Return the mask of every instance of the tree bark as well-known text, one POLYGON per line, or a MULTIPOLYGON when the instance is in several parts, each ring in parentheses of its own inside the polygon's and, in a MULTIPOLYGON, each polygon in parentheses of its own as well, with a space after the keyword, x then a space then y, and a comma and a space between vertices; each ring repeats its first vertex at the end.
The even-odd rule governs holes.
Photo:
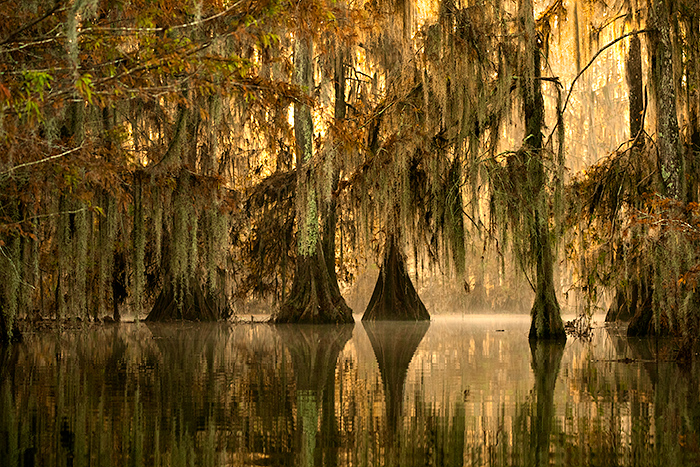
POLYGON ((536 257, 536 269, 537 279, 535 300, 531 311, 532 321, 528 339, 542 339, 565 340, 566 336, 554 285, 554 258, 553 247, 547 219, 540 218, 541 214, 537 211, 535 215, 536 233, 534 238, 536 257))
POLYGON ((629 94, 629 109, 630 131, 630 138, 634 140, 643 128, 642 116, 644 108, 642 70, 641 49, 641 43, 639 37, 635 34, 631 39, 626 64, 626 75, 629 94))
MULTIPOLYGON (((534 230, 532 234, 533 249, 536 265, 536 296, 531 312, 532 322, 529 334, 529 339, 567 339, 564 328, 554 286, 554 245, 550 228, 546 196, 546 178, 543 163, 528 164, 533 169, 532 178, 536 184, 533 199, 534 230)), ((531 157, 543 157, 543 139, 542 130, 544 123, 544 104, 541 87, 540 53, 535 25, 532 0, 522 0, 520 5, 524 36, 524 51, 521 90, 523 111, 525 122, 525 134, 524 149, 529 152, 531 157)))
MULTIPOLYGON (((648 34, 651 63, 652 88, 656 107, 656 126, 659 170, 665 195, 679 201, 684 201, 686 193, 685 166, 683 154, 681 149, 679 127, 677 116, 676 95, 673 61, 673 44, 671 34, 671 9, 670 2, 663 0, 649 0, 649 21, 652 31, 648 34)), ((628 336, 639 336, 664 333, 666 330, 662 320, 653 320, 652 297, 651 288, 644 279, 640 277, 640 293, 645 293, 641 299, 628 328, 628 336)))
MULTIPOLYGON (((296 143, 297 165, 296 212, 297 232, 297 256, 295 273, 290 294, 271 321, 277 323, 353 323, 352 311, 347 305, 337 286, 337 280, 334 285, 329 272, 330 266, 324 259, 324 244, 319 239, 319 228, 318 203, 315 182, 315 170, 310 161, 313 155, 313 122, 310 108, 307 104, 296 103, 294 109, 294 128, 296 143)), ((313 71, 313 40, 301 32, 295 43, 295 53, 296 83, 310 98, 314 88, 313 71)), ((332 227, 327 226, 328 236, 332 227)), ((333 236, 336 229, 332 226, 333 236)))
MULTIPOLYGON (((158 296, 146 320, 150 322, 183 320, 190 321, 214 321, 227 318, 230 314, 230 310, 221 308, 214 297, 207 293, 196 278, 190 278, 188 284, 173 284, 172 280, 165 278, 165 285, 158 296)), ((181 279, 188 281, 187 277, 181 279)))
POLYGON ((679 125, 677 115, 673 59, 673 46, 671 34, 671 10, 670 2, 663 0, 649 0, 650 21, 653 29, 649 35, 650 43, 652 82, 652 87, 656 104, 657 122, 656 129, 657 133, 658 161, 666 196, 683 201, 685 192, 685 180, 684 163, 680 143, 679 125))
MULTIPOLYGON (((335 152, 329 156, 334 158, 332 169, 331 196, 325 207, 324 226, 322 239, 324 256, 332 287, 340 294, 335 265, 335 253, 336 245, 335 238, 337 223, 337 196, 333 194, 337 189, 339 181, 339 175, 338 166, 336 158, 341 157, 335 152)), ((334 62, 334 89, 335 93, 334 116, 337 123, 345 119, 347 105, 345 101, 345 87, 346 87, 344 62, 345 58, 345 51, 343 46, 336 44, 334 62)))
POLYGON ((430 316, 425 306, 418 295, 412 283, 406 267, 404 258, 398 246, 395 238, 392 234, 386 241, 383 263, 373 293, 362 320, 376 321, 385 320, 418 321, 425 321, 430 320, 430 316))
POLYGON ((314 324, 347 323, 354 322, 351 310, 340 293, 335 290, 331 283, 327 268, 323 258, 323 252, 319 245, 314 255, 297 257, 297 262, 291 291, 288 298, 282 305, 279 311, 271 320, 275 323, 310 323, 314 324))

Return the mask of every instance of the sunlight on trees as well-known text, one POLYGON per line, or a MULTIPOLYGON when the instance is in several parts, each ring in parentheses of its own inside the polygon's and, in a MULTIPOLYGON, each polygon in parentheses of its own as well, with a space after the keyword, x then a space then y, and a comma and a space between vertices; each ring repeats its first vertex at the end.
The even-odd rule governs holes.
POLYGON ((560 308, 579 313, 583 320, 612 304, 632 316, 631 332, 674 334, 695 343, 696 313, 698 165, 695 160, 700 147, 699 7, 694 1, 618 0, 605 2, 583 0, 453 1, 363 0, 290 2, 283 0, 148 2, 137 0, 36 0, 0 6, 5 21, 0 27, 0 277, 2 340, 16 336, 18 319, 224 319, 251 309, 254 301, 285 321, 349 321, 353 318, 343 296, 369 263, 384 264, 394 254, 400 267, 383 269, 378 284, 393 283, 427 313, 440 313, 439 287, 448 287, 458 306, 487 309, 527 302, 533 314, 533 338, 564 337, 560 308))

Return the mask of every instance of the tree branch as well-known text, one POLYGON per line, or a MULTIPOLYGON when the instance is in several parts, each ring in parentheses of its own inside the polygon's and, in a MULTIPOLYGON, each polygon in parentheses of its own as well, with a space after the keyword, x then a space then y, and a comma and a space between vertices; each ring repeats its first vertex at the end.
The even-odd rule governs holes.
POLYGON ((59 154, 47 157, 46 158, 21 164, 10 168, 5 171, 0 173, 0 176, 4 176, 9 174, 19 169, 51 161, 65 156, 77 151, 83 148, 82 144, 81 146, 71 149, 59 154))
MULTIPOLYGON (((638 34, 647 33, 653 31, 650 29, 642 29, 644 30, 634 31, 626 34, 615 39, 601 48, 596 53, 582 70, 577 75, 572 82, 563 106, 561 113, 564 115, 575 84, 580 77, 589 69, 602 52, 628 37, 638 34)), ((551 140, 551 139, 559 124, 557 121, 547 140, 551 140)))

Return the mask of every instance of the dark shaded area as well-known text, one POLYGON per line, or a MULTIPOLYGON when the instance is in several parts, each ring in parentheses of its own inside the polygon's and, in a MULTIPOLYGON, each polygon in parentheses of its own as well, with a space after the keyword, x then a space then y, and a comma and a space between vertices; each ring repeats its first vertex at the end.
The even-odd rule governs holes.
POLYGON ((626 76, 629 94, 630 137, 634 140, 643 129, 644 100, 643 95, 642 65, 641 54, 641 43, 637 33, 631 37, 626 64, 626 76))
POLYGON ((11 325, 8 325, 5 314, 1 308, 6 304, 0 304, 0 345, 1 345, 13 342, 21 342, 22 338, 22 334, 17 325, 16 320, 13 320, 11 325))
POLYGON ((363 316, 362 320, 374 321, 389 320, 419 321, 430 320, 430 316, 425 306, 418 295, 410 279, 403 256, 393 235, 388 237, 385 249, 383 263, 371 298, 363 316))
POLYGON ((653 307, 652 288, 649 279, 640 278, 640 280, 632 280, 632 289, 630 299, 628 303, 629 311, 632 316, 627 331, 629 337, 652 335, 660 330, 654 328, 653 323, 653 307))
POLYGON ((430 322, 382 322, 362 321, 370 341, 377 361, 382 379, 384 391, 387 422, 387 428, 390 439, 395 439, 398 429, 402 410, 405 380, 410 363, 420 343, 430 327, 430 322))
POLYGON ((193 278, 186 284, 179 285, 170 280, 166 280, 163 288, 157 298, 152 309, 148 315, 145 321, 170 321, 177 320, 200 321, 214 321, 228 318, 232 312, 224 305, 220 304, 212 294, 204 289, 197 279, 193 278))
POLYGON ((301 256, 296 259, 296 270, 289 298, 282 305, 278 313, 271 318, 271 322, 279 324, 286 323, 317 324, 331 324, 350 323, 354 322, 352 311, 346 303, 336 286, 334 286, 328 271, 321 246, 317 245, 315 253, 310 256, 301 256))
POLYGON ((127 282, 126 261, 123 252, 119 251, 120 252, 115 251, 114 256, 114 260, 112 274, 112 295, 113 313, 112 317, 115 322, 119 322, 121 318, 119 307, 124 301, 128 295, 127 288, 127 282))
POLYGON ((618 288, 615 298, 611 304, 606 314, 605 322, 624 321, 630 321, 633 317, 639 313, 640 317, 643 315, 651 315, 651 297, 647 287, 640 288, 638 279, 633 277, 629 284, 626 288, 618 288))

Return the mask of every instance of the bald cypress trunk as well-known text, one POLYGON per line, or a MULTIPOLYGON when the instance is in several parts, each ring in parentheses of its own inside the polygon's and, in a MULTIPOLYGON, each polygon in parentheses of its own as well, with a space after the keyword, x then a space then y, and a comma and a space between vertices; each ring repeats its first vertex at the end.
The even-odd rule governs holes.
MULTIPOLYGON (((313 153, 313 123, 310 106, 297 102, 294 109, 294 130, 296 142, 297 168, 296 211, 297 233, 297 254, 296 267, 291 291, 289 296, 272 319, 274 323, 353 323, 352 311, 346 304, 337 287, 333 285, 329 271, 330 267, 325 261, 323 243, 319 238, 320 230, 314 166, 310 163, 313 153)), ((314 89, 313 70, 313 40, 302 33, 295 41, 295 64, 296 84, 310 97, 314 89)))
MULTIPOLYGON (((336 245, 335 238, 337 223, 337 200, 334 192, 337 190, 339 181, 339 173, 335 158, 343 156, 335 152, 329 156, 333 158, 332 165, 331 196, 326 205, 325 210, 323 234, 322 242, 325 261, 332 287, 340 294, 335 265, 335 253, 336 245)), ((335 93, 334 114, 335 121, 339 122, 345 119, 347 105, 345 101, 345 67, 344 62, 346 53, 342 45, 336 45, 335 50, 336 54, 334 60, 334 89, 335 93)))
MULTIPOLYGON (((533 173, 530 175, 535 182, 535 192, 532 199, 533 204, 534 228, 532 235, 532 250, 535 256, 536 270, 536 296, 531 312, 532 322, 529 334, 529 339, 566 339, 564 328, 554 286, 554 246, 553 235, 549 223, 549 215, 546 188, 546 175, 544 171, 544 160, 528 164, 533 173)), ((534 25, 533 6, 531 0, 522 0, 520 7, 524 36, 524 50, 521 95, 526 130, 523 150, 529 153, 529 157, 544 158, 542 129, 544 124, 544 103, 541 90, 540 52, 537 42, 537 37, 534 25)))
POLYGON ((673 61, 673 46, 671 28, 671 7, 670 2, 663 0, 649 0, 649 7, 650 19, 652 30, 648 36, 650 41, 652 88, 656 104, 657 121, 656 125, 658 153, 659 158, 658 163, 666 195, 677 200, 684 200, 685 188, 684 166, 680 142, 680 138, 676 104, 676 94, 673 61))
POLYGON ((642 114, 644 110, 641 50, 641 42, 638 36, 634 34, 631 39, 626 64, 626 73, 629 95, 630 138, 635 139, 643 128, 642 114))
POLYGON ((390 235, 385 246, 384 258, 381 268, 372 296, 361 320, 366 321, 395 320, 412 321, 425 321, 430 320, 430 316, 425 306, 418 295, 412 283, 401 251, 396 236, 390 235))
MULTIPOLYGON (((670 198, 680 201, 685 201, 686 186, 684 158, 680 142, 680 135, 677 114, 673 59, 673 45, 671 27, 671 4, 665 0, 649 0, 649 24, 651 31, 648 35, 651 64, 651 86, 656 106, 656 145, 658 153, 658 166, 663 186, 664 194, 670 198)), ((669 329, 659 329, 665 327, 661 319, 654 319, 654 310, 651 305, 653 290, 650 284, 640 290, 644 296, 640 298, 648 306, 638 306, 628 328, 628 336, 639 336, 664 333, 669 329)), ((658 310, 660 314, 666 311, 658 310)))
MULTIPOLYGON (((635 143, 631 151, 640 151, 643 141, 639 136, 644 124, 643 120, 644 106, 641 49, 641 41, 636 34, 631 37, 626 63, 626 75, 629 97, 629 113, 630 137, 635 143)), ((634 271, 630 271, 625 279, 625 285, 617 284, 615 297, 606 315, 605 322, 629 321, 636 314, 639 289, 639 277, 634 271)))

